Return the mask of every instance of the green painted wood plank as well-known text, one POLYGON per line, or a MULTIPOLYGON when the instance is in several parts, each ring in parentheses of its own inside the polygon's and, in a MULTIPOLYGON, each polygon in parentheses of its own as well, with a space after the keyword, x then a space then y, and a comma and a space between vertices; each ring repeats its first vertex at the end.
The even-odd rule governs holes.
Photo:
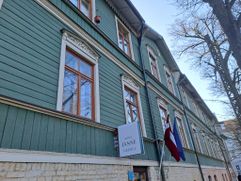
POLYGON ((72 128, 72 132, 71 147, 72 148, 71 151, 72 153, 76 153, 76 152, 77 142, 76 144, 77 140, 77 137, 76 139, 77 135, 77 123, 73 123, 72 128))
POLYGON ((59 148, 60 152, 65 152, 66 150, 66 142, 67 126, 67 121, 63 120, 61 120, 60 123, 60 129, 59 133, 60 139, 60 143, 59 148))
MULTIPOLYGON (((0 78, 0 83, 1 87, 6 88, 6 87, 11 90, 13 91, 16 90, 16 92, 26 95, 26 96, 31 95, 31 97, 33 97, 49 103, 55 104, 56 100, 56 97, 52 97, 48 95, 44 95, 39 92, 40 91, 34 90, 29 89, 31 88, 26 87, 26 84, 21 84, 23 85, 16 83, 18 82, 12 82, 8 80, 5 80, 0 78)), ((0 73, 1 75, 2 73, 2 72, 0 73)), ((29 87, 31 87, 30 84, 29 87)))
POLYGON ((8 113, 8 109, 9 109, 7 105, 3 104, 0 104, 0 144, 1 146, 4 131, 5 129, 6 122, 8 113))
POLYGON ((29 149, 30 147, 32 134, 33 124, 34 118, 35 116, 34 112, 30 111, 28 111, 26 115, 25 125, 23 133, 23 137, 21 147, 23 149, 29 149))
POLYGON ((37 65, 35 62, 29 61, 26 58, 26 57, 23 58, 15 53, 12 52, 4 47, 2 47, 1 55, 1 60, 6 59, 8 59, 7 65, 9 65, 13 67, 17 67, 22 70, 43 80, 51 84, 56 85, 56 80, 55 80, 57 76, 57 72, 55 73, 52 72, 54 71, 50 71, 41 66, 37 65))
POLYGON ((46 144, 46 150, 51 151, 55 150, 54 149, 53 145, 54 143, 54 130, 55 118, 51 117, 49 117, 48 125, 47 129, 47 133, 46 138, 47 139, 46 144))
POLYGON ((23 109, 18 109, 17 117, 14 130, 13 137, 11 145, 11 148, 17 149, 21 148, 21 145, 23 134, 25 124, 25 120, 27 111, 23 109))
POLYGON ((72 122, 67 122, 67 126, 66 130, 67 128, 66 141, 66 152, 71 153, 72 151, 71 143, 72 137, 72 122))
POLYGON ((48 129, 48 125, 49 117, 45 115, 42 115, 42 117, 40 127, 40 131, 39 140, 38 149, 42 151, 45 151, 46 149, 46 145, 47 137, 46 137, 48 129))
POLYGON ((83 134, 83 129, 82 125, 79 124, 75 127, 77 127, 76 138, 76 152, 79 153, 83 153, 82 149, 83 151, 83 137, 81 136, 85 136, 83 134))
POLYGON ((89 139, 90 143, 89 141, 90 145, 90 154, 95 155, 96 154, 95 150, 96 152, 95 148, 96 140, 95 131, 96 133, 96 128, 91 128, 90 131, 90 141, 89 139))
POLYGON ((1 147, 4 148, 11 148, 11 145, 13 134, 15 123, 17 116, 17 108, 14 107, 10 107, 8 113, 6 122, 3 135, 2 140, 1 147))
POLYGON ((61 126, 61 121, 59 119, 55 118, 54 129, 54 136, 53 143, 53 147, 55 151, 59 151, 60 149, 60 142, 61 134, 60 136, 61 126))
MULTIPOLYGON (((45 9, 42 8, 34 2, 35 3, 29 2, 25 3, 18 1, 16 2, 9 2, 9 7, 8 9, 12 10, 13 8, 11 7, 13 7, 17 10, 15 11, 10 11, 14 14, 17 14, 21 19, 26 20, 26 22, 35 28, 36 28, 36 31, 33 32, 39 31, 38 32, 40 33, 38 35, 42 33, 47 35, 52 34, 51 39, 55 41, 58 40, 58 36, 53 36, 56 35, 52 32, 55 32, 59 30, 59 28, 58 27, 62 25, 63 27, 63 24, 54 17, 48 13, 47 13, 45 9), (44 21, 47 19, 48 19, 48 21, 44 21)), ((49 36, 44 36, 47 37, 49 36)))
POLYGON ((31 29, 29 30, 23 27, 23 24, 20 23, 7 14, 2 14, 2 23, 3 21, 2 27, 8 28, 9 30, 8 32, 4 32, 7 34, 15 32, 17 33, 15 34, 19 36, 18 39, 21 39, 23 45, 24 45, 30 48, 31 47, 36 50, 41 49, 43 49, 46 54, 47 55, 42 55, 48 57, 52 60, 56 62, 56 58, 59 58, 52 52, 51 51, 51 47, 49 47, 46 43, 46 45, 41 41, 44 41, 30 31, 31 29))
POLYGON ((56 107, 56 105, 55 104, 51 104, 29 96, 19 93, 16 92, 9 89, 4 88, 0 87, 1 96, 2 95, 4 95, 15 99, 20 100, 31 103, 32 104, 36 105, 40 105, 40 106, 52 109, 55 109, 56 107))
POLYGON ((30 149, 34 150, 38 150, 39 141, 40 135, 40 129, 42 117, 42 114, 38 113, 35 113, 35 116, 33 124, 33 129, 32 133, 33 132, 32 136, 31 141, 30 149))

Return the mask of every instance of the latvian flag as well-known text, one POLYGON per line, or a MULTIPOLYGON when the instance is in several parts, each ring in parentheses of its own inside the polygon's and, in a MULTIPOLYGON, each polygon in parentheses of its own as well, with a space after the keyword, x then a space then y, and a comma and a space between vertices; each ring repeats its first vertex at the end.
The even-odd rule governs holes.
POLYGON ((169 119, 169 115, 168 115, 166 120, 165 127, 165 132, 164 136, 165 144, 171 153, 171 154, 175 159, 178 163, 180 160, 180 156, 178 151, 176 142, 170 126, 169 119))

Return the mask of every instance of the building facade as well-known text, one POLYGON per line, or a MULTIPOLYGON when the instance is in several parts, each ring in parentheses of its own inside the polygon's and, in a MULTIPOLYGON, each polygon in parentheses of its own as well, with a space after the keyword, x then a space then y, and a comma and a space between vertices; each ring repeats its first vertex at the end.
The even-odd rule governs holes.
POLYGON ((226 147, 228 152, 228 155, 230 159, 232 167, 235 173, 235 177, 238 177, 236 176, 241 175, 241 134, 241 127, 238 121, 236 120, 228 120, 226 121, 220 122, 219 125, 220 132, 222 136, 226 147))
POLYGON ((152 181, 164 180, 168 181, 181 180, 189 181, 214 180, 229 181, 222 153, 215 136, 215 129, 216 119, 200 97, 195 89, 185 76, 181 73, 162 36, 149 27, 129 0, 15 0, 0 0, 0 148, 0 180, 115 180, 122 181, 130 179, 129 172, 134 171, 135 180, 152 181), (118 126, 130 123, 135 121, 139 121, 144 142, 144 154, 124 158, 120 158, 114 142, 115 131, 118 126), (185 151, 186 161, 175 162, 166 149, 162 167, 160 170, 160 151, 163 143, 164 123, 168 113, 172 122, 176 118, 181 139, 185 151))

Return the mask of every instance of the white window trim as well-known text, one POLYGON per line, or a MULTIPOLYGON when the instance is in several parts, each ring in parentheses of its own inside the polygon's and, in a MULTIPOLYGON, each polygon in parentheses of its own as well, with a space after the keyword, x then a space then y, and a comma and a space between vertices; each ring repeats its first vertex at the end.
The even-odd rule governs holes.
POLYGON ((167 83, 167 87, 169 90, 168 85, 168 78, 166 74, 166 73, 170 74, 172 87, 172 91, 171 92, 175 95, 176 95, 174 87, 174 84, 172 75, 168 67, 166 65, 164 66, 165 74, 167 83))
MULTIPOLYGON (((160 106, 166 110, 166 113, 168 117, 169 113, 167 106, 168 103, 166 102, 167 101, 161 98, 158 98, 157 101, 158 108, 159 114, 160 117, 160 106)), ((161 122, 163 129, 164 133, 165 131, 166 125, 161 122)), ((171 120, 169 117, 170 125, 172 128, 171 120)))
POLYGON ((148 46, 147 45, 148 56, 151 69, 152 76, 153 74, 154 76, 151 63, 150 53, 155 59, 157 64, 158 81, 159 80, 161 82, 160 72, 159 69, 157 57, 152 48, 148 46))
POLYGON ((0 0, 0 9, 1 9, 3 2, 3 0, 0 0))
POLYGON ((125 112, 126 124, 128 123, 127 120, 128 120, 127 116, 127 112, 125 104, 125 96, 124 94, 125 90, 125 86, 129 88, 135 92, 136 92, 138 101, 138 105, 140 116, 140 121, 142 129, 142 133, 144 137, 147 137, 145 125, 142 109, 140 95, 139 86, 130 78, 124 75, 123 74, 121 78, 122 80, 122 86, 123 98, 124 108, 125 112))
POLYGON ((84 57, 89 61, 94 64, 94 78, 95 106, 95 122, 100 122, 100 106, 99 85, 99 78, 98 65, 98 61, 99 57, 97 53, 89 47, 87 43, 79 38, 74 36, 69 33, 65 32, 62 37, 61 53, 60 57, 59 76, 58 88, 57 103, 56 108, 58 111, 62 111, 63 91, 64 77, 65 63, 66 51, 67 47, 68 47, 75 51, 80 55, 84 57))
MULTIPOLYGON (((117 39, 118 40, 117 44, 119 48, 119 32, 118 23, 119 23, 125 28, 128 33, 129 40, 130 42, 130 46, 131 56, 130 58, 134 61, 135 61, 133 47, 132 43, 131 34, 130 30, 125 26, 117 16, 115 16, 116 27, 117 39)), ((123 52, 126 54, 124 51, 123 52)), ((128 54, 127 56, 129 56, 128 54)))
MULTIPOLYGON (((183 118, 182 120, 183 115, 179 112, 176 111, 175 114, 176 118, 179 118, 180 119, 182 123, 181 123, 183 127, 184 133, 185 138, 184 138, 187 144, 187 148, 191 147, 189 145, 189 143, 187 137, 187 135, 184 123, 183 118)), ((178 122, 177 124, 179 124, 178 122)))

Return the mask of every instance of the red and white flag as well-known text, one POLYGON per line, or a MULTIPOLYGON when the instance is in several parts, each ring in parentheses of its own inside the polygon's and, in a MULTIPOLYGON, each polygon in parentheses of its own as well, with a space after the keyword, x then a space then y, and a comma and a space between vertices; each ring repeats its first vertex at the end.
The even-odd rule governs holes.
POLYGON ((171 154, 175 159, 176 161, 180 161, 180 158, 176 143, 171 129, 169 121, 169 115, 168 115, 166 120, 165 127, 165 132, 164 136, 165 144, 171 153, 171 154))

